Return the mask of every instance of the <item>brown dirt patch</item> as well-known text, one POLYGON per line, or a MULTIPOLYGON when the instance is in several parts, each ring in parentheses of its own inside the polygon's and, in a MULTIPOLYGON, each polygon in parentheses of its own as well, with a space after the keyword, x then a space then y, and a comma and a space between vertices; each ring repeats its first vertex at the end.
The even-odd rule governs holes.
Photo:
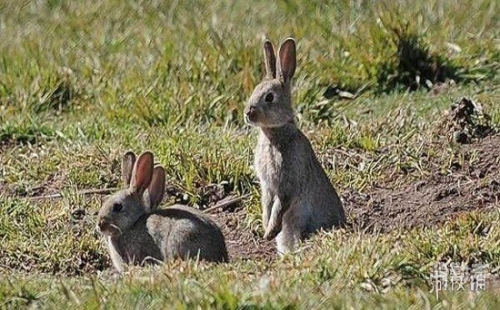
POLYGON ((349 191, 343 193, 344 204, 347 212, 351 218, 353 226, 364 230, 385 232, 400 228, 427 227, 448 221, 466 212, 480 210, 491 210, 500 206, 500 158, 497 153, 500 146, 500 135, 495 135, 460 147, 459 152, 465 158, 476 157, 476 165, 466 164, 462 166, 457 165, 450 175, 442 175, 438 169, 428 177, 403 185, 389 184, 382 188, 374 188, 365 194, 349 191))
POLYGON ((217 223, 221 229, 225 237, 229 255, 231 260, 254 260, 256 259, 270 261, 276 256, 275 241, 267 241, 258 235, 253 231, 247 228, 247 216, 245 208, 241 208, 231 212, 226 211, 212 215, 212 217, 217 223))

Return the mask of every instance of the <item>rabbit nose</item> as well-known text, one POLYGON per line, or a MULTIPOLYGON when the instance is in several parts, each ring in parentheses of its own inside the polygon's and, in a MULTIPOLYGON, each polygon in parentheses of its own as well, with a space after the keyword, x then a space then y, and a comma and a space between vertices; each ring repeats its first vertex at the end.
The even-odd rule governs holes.
POLYGON ((246 117, 247 115, 248 117, 255 113, 255 109, 256 110, 254 106, 249 106, 247 109, 246 113, 246 117))
POLYGON ((105 230, 108 225, 108 221, 105 219, 100 219, 98 222, 97 226, 98 230, 102 232, 103 231, 105 230))
POLYGON ((245 116, 246 121, 252 122, 251 123, 256 121, 257 120, 258 110, 255 106, 249 106, 247 110, 245 116))

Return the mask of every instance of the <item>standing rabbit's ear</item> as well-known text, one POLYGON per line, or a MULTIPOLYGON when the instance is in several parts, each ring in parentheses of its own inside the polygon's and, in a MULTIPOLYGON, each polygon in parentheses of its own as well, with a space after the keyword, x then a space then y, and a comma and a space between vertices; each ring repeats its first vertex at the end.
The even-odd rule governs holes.
POLYGON ((266 74, 266 78, 271 79, 277 78, 276 77, 276 57, 272 43, 269 40, 265 40, 263 47, 264 51, 264 55, 266 74))
POLYGON ((154 160, 153 155, 150 151, 146 151, 140 155, 135 163, 133 170, 132 176, 129 187, 132 192, 138 193, 141 197, 150 184, 152 179, 154 160))
POLYGON ((136 160, 136 156, 133 151, 128 151, 123 155, 121 168, 122 170, 122 180, 126 187, 130 186, 130 181, 131 181, 134 164, 136 160))
POLYGON ((289 84, 295 72, 296 66, 296 46, 294 38, 287 38, 282 44, 279 50, 279 59, 280 63, 279 70, 279 77, 282 82, 286 84, 289 84))
POLYGON ((150 211, 154 210, 159 206, 162 201, 165 191, 165 171, 163 167, 158 165, 154 167, 152 178, 151 182, 148 188, 149 200, 150 211))

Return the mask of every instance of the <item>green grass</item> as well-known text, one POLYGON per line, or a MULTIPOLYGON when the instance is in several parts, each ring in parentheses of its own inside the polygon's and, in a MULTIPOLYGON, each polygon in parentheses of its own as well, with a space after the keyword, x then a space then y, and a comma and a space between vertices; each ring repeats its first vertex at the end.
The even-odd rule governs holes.
POLYGON ((400 231, 391 235, 369 235, 361 233, 336 232, 317 237, 306 244, 307 251, 283 258, 269 264, 257 261, 237 262, 217 266, 193 262, 174 262, 154 268, 132 269, 120 277, 113 277, 108 274, 87 274, 79 276, 66 276, 34 275, 16 271, 1 280, 0 295, 4 301, 4 306, 17 306, 24 305, 54 307, 80 307, 93 308, 148 307, 161 309, 166 305, 182 308, 200 307, 205 308, 231 309, 244 307, 271 308, 342 308, 348 306, 356 308, 371 308, 375 302, 380 308, 392 309, 413 306, 419 308, 427 306, 456 308, 465 304, 487 309, 498 303, 498 296, 492 292, 472 292, 467 289, 460 292, 441 292, 438 299, 431 293, 429 276, 436 259, 449 258, 456 261, 464 257, 475 258, 481 253, 490 253, 491 257, 482 258, 484 263, 496 263, 500 257, 498 249, 499 232, 496 228, 486 238, 478 238, 474 231, 479 220, 486 225, 494 225, 499 219, 500 213, 496 212, 488 216, 469 215, 458 224, 448 224, 437 230, 400 231))
POLYGON ((459 158, 448 136, 436 136, 442 113, 461 97, 470 97, 482 104, 497 129, 500 124, 500 41, 499 2, 482 0, 466 5, 459 1, 318 1, 149 1, 59 1, 0 1, 0 109, 0 307, 157 308, 264 308, 371 308, 375 304, 383 308, 495 308, 500 302, 494 292, 443 292, 437 300, 430 290, 431 265, 443 259, 486 262, 497 268, 500 261, 497 230, 498 212, 471 214, 436 229, 419 229, 372 235, 359 232, 336 232, 319 236, 307 244, 304 251, 270 263, 236 261, 220 267, 193 262, 177 262, 151 269, 133 269, 118 280, 96 271, 110 267, 109 257, 93 228, 101 197, 78 195, 79 189, 119 187, 120 155, 126 150, 152 150, 167 170, 168 182, 185 193, 192 205, 207 200, 198 185, 227 182, 229 189, 241 194, 253 194, 245 203, 248 229, 260 230, 259 188, 251 168, 256 132, 243 123, 243 106, 263 74, 261 45, 264 35, 276 42, 292 35, 298 42, 298 66, 294 83, 294 95, 299 124, 311 140, 320 159, 340 193, 347 189, 365 191, 389 181, 406 182, 431 174, 432 163, 447 171, 453 161, 475 160, 459 158), (410 92, 418 74, 414 67, 402 66, 397 50, 402 37, 420 61, 438 61, 452 69, 457 84, 436 95, 427 90, 435 80, 418 77, 420 86, 410 92), (332 87, 358 94, 353 100, 323 94, 332 87), (25 197, 61 193, 62 200, 30 200, 25 197), (473 230, 480 223, 494 227, 487 236, 478 236, 473 230), (385 278, 391 280, 388 288, 381 285, 385 278), (426 152, 427 159, 415 155, 426 152))

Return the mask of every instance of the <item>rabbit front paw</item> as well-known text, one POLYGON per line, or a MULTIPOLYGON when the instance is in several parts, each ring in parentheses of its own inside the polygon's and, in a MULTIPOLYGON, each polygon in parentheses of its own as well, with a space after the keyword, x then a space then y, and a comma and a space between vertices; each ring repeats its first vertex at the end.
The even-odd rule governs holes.
POLYGON ((268 225, 266 230, 264 234, 264 239, 269 241, 270 240, 274 239, 280 232, 281 230, 281 225, 276 225, 276 223, 270 223, 270 225, 268 225))

